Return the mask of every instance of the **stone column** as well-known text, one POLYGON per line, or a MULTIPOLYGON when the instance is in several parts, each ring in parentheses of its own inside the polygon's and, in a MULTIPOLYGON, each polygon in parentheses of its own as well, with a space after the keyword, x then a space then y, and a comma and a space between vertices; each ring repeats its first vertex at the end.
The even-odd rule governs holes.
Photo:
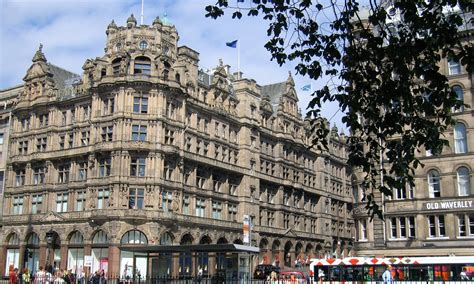
POLYGON ((5 271, 6 261, 7 250, 6 246, 2 246, 0 249, 0 276, 4 276, 5 275, 5 271))
POLYGON ((120 276, 120 249, 114 244, 110 244, 108 250, 108 274, 109 278, 119 278, 120 276))
POLYGON ((60 251, 61 259, 59 268, 61 269, 65 269, 67 268, 68 252, 68 246, 65 244, 61 244, 60 249, 60 251))
POLYGON ((21 244, 19 248, 19 268, 18 266, 19 272, 22 271, 25 266, 24 263, 26 246, 25 244, 21 244))
POLYGON ((43 266, 41 267, 45 268, 47 260, 46 261, 47 253, 48 248, 46 243, 40 243, 39 254, 39 266, 43 266))

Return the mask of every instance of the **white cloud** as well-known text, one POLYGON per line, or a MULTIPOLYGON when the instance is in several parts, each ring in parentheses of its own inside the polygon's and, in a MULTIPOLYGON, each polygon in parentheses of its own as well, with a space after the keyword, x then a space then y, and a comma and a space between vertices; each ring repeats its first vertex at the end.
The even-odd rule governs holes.
MULTIPOLYGON (((45 54, 49 62, 77 73, 81 72, 84 61, 88 58, 94 58, 103 54, 106 39, 105 29, 113 18, 118 25, 124 25, 127 18, 132 12, 140 23, 140 0, 82 0, 78 1, 54 0, 7 0, 0 3, 0 90, 22 83, 22 79, 39 44, 43 42, 45 54)), ((261 85, 285 81, 290 70, 294 74, 293 64, 281 67, 275 62, 270 60, 271 56, 263 46, 267 39, 265 22, 256 18, 245 17, 241 20, 233 20, 228 16, 215 20, 205 17, 205 6, 214 2, 210 0, 201 1, 179 0, 154 1, 145 0, 145 24, 150 24, 156 16, 162 17, 166 11, 170 23, 175 25, 180 36, 179 44, 189 46, 200 53, 200 66, 207 68, 215 67, 220 57, 232 67, 232 71, 237 71, 237 50, 225 46, 225 42, 239 38, 241 46, 241 70, 246 77, 255 79, 261 85)), ((300 108, 304 111, 310 99, 309 92, 298 91, 302 86, 311 83, 315 86, 319 84, 301 76, 294 76, 300 100, 300 108)), ((322 109, 323 115, 329 118, 337 111, 336 106, 327 104, 322 109)), ((341 112, 331 121, 335 121, 340 129, 342 125, 340 122, 341 112)))

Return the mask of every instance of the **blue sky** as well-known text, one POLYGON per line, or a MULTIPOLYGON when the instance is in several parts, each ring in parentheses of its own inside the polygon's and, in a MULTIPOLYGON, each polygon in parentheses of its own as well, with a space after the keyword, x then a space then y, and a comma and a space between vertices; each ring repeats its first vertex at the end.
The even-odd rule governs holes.
MULTIPOLYGON (((107 26, 113 18, 118 25, 124 26, 129 15, 133 12, 140 23, 141 0, 2 0, 0 4, 0 89, 8 88, 22 83, 22 79, 31 63, 32 58, 40 43, 44 45, 43 50, 49 62, 79 74, 86 59, 103 56, 106 38, 105 31, 107 26)), ((151 24, 156 16, 164 17, 165 12, 170 22, 176 26, 180 37, 179 44, 188 46, 200 53, 200 66, 206 69, 216 66, 221 57, 226 64, 231 65, 231 72, 237 71, 237 50, 225 46, 225 42, 239 39, 241 44, 240 67, 245 77, 254 79, 261 85, 284 81, 288 76, 288 71, 295 73, 292 65, 279 66, 276 62, 270 61, 271 56, 263 46, 267 39, 265 22, 257 18, 243 17, 243 20, 232 20, 229 15, 216 20, 205 18, 205 6, 216 2, 212 0, 145 0, 144 24, 151 24)), ((304 113, 310 98, 310 92, 300 91, 303 86, 310 83, 315 87, 325 84, 323 80, 316 82, 300 76, 294 76, 300 101, 299 105, 304 113)), ((323 106, 322 112, 325 117, 331 117, 338 111, 334 103, 323 106)), ((341 114, 339 111, 331 121, 341 129, 342 125, 340 121, 341 114)))

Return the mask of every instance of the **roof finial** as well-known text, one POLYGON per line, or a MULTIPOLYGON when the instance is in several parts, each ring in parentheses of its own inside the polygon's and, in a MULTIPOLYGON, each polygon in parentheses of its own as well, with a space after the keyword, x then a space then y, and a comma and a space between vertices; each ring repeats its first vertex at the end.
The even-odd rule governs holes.
POLYGON ((32 60, 33 62, 42 61, 46 62, 46 60, 45 56, 42 51, 43 45, 40 43, 39 47, 34 56, 32 60))

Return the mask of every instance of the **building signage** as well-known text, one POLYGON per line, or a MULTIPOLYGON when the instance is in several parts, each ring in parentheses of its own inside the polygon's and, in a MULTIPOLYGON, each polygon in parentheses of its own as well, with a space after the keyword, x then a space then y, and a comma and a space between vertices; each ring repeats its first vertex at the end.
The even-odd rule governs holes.
POLYGON ((84 267, 92 267, 92 265, 93 259, 91 255, 85 255, 84 258, 84 267))
POLYGON ((245 244, 249 244, 250 242, 250 216, 248 215, 244 215, 243 218, 243 243, 245 244))
POLYGON ((445 201, 429 202, 425 203, 424 206, 426 210, 439 210, 460 209, 465 209, 474 208, 474 201, 472 200, 448 200, 450 201, 445 201))

